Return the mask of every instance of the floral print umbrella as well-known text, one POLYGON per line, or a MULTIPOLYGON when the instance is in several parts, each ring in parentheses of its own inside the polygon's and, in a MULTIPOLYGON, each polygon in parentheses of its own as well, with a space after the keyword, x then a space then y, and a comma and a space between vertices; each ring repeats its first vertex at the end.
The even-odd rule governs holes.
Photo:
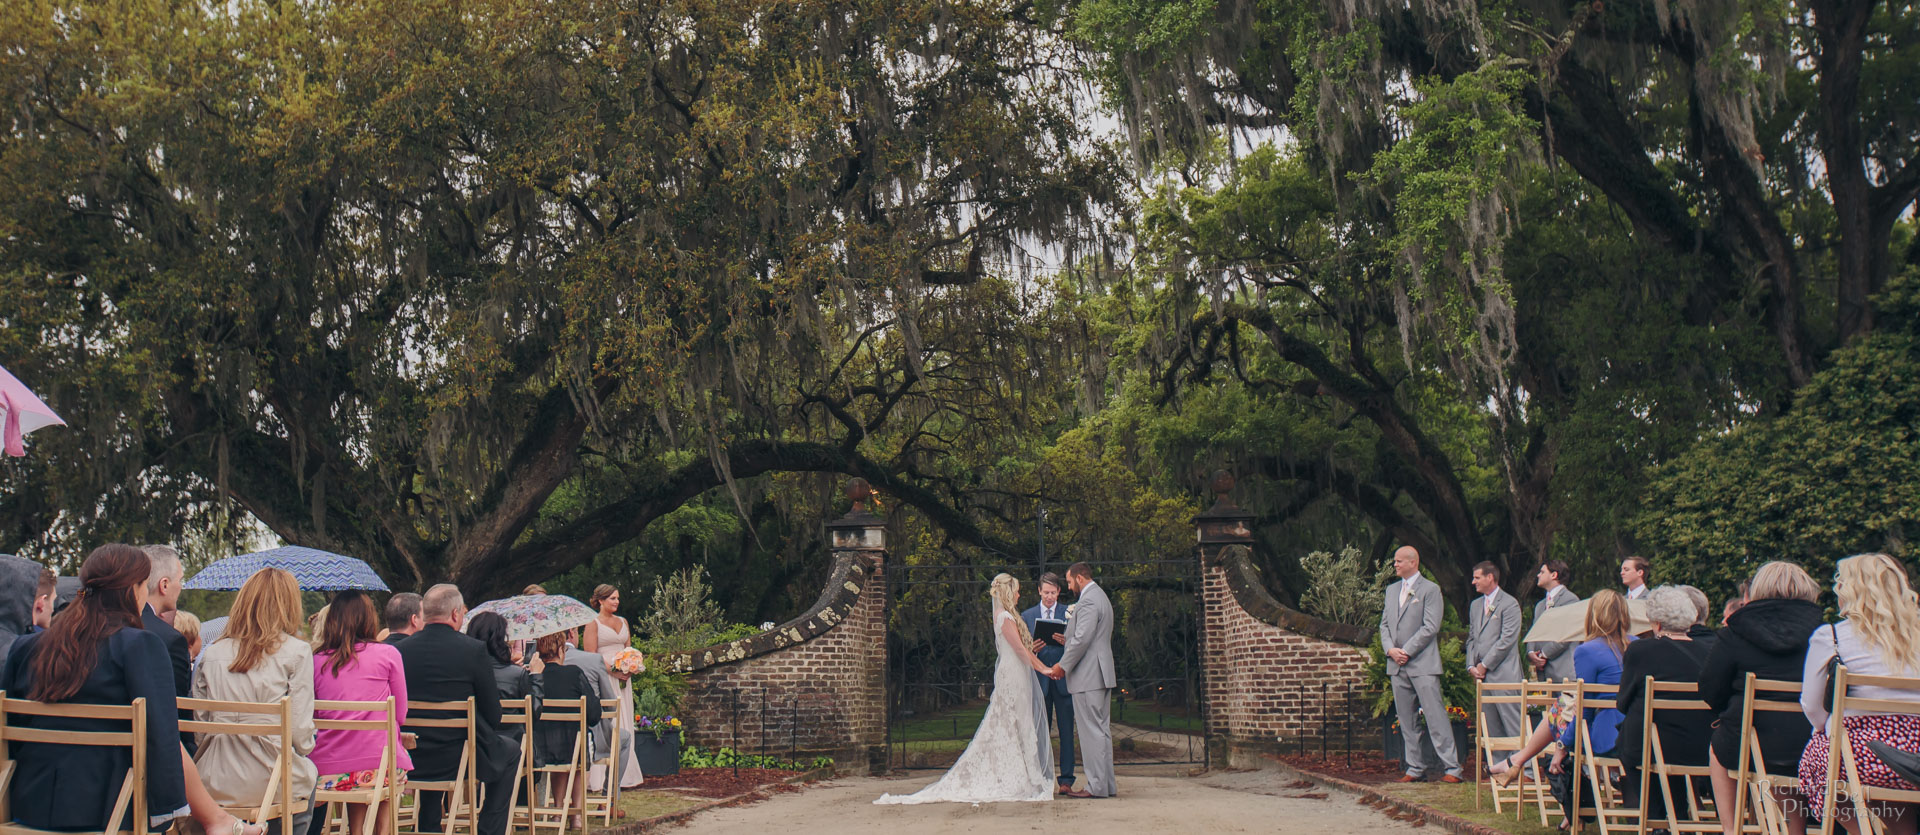
POLYGON ((517 596, 483 603, 469 611, 467 621, 469 625, 473 617, 483 612, 495 612, 507 620, 507 641, 529 640, 592 623, 596 616, 594 611, 576 599, 563 595, 547 594, 517 596))

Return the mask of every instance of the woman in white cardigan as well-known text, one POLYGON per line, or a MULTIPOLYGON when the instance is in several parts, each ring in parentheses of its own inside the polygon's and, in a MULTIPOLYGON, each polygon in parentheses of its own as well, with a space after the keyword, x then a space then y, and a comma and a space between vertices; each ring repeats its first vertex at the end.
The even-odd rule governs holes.
MULTIPOLYGON (((292 574, 277 568, 263 568, 246 581, 239 592, 221 638, 205 648, 191 691, 194 698, 271 704, 287 697, 292 711, 294 755, 289 779, 296 805, 311 798, 318 775, 308 756, 315 746, 313 664, 311 646, 296 635, 302 620, 299 587, 292 574)), ((210 793, 224 807, 260 806, 281 746, 278 736, 200 735, 197 768, 210 793)), ((197 711, 198 720, 271 725, 278 719, 264 715, 197 711)), ((293 835, 304 835, 312 811, 294 816, 293 835)), ((267 832, 277 833, 280 819, 275 817, 267 832)))
MULTIPOLYGON (((1920 676, 1920 600, 1900 563, 1886 554, 1860 554, 1838 562, 1834 587, 1843 621, 1817 627, 1810 637, 1803 675, 1800 704, 1814 731, 1800 762, 1799 775, 1803 794, 1818 805, 1825 795, 1830 744, 1829 729, 1830 715, 1824 703, 1828 686, 1827 663, 1837 655, 1850 674, 1893 676, 1920 676)), ((1875 714, 1851 710, 1842 718, 1863 783, 1892 788, 1911 788, 1874 754, 1866 742, 1877 740, 1902 750, 1920 751, 1920 692, 1850 685, 1848 696, 1916 702, 1913 713, 1875 714)), ((1920 814, 1913 804, 1874 802, 1869 808, 1890 835, 1914 835, 1920 814)), ((1851 803, 1837 802, 1836 818, 1851 834, 1860 832, 1851 803)))

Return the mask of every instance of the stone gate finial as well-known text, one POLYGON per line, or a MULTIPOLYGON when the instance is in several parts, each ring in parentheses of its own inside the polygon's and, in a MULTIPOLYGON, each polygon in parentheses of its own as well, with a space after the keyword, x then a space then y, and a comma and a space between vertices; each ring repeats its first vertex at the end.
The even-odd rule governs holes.
POLYGON ((1236 483, 1232 475, 1223 469, 1215 472, 1209 482, 1209 486, 1216 496, 1216 501, 1211 508, 1195 517, 1198 541, 1201 546, 1220 546, 1236 544, 1250 544, 1253 540, 1250 528, 1254 515, 1236 506, 1229 496, 1236 483))
POLYGON ((868 481, 863 478, 855 477, 848 482, 845 489, 845 493, 852 503, 852 507, 848 515, 849 518, 866 513, 867 504, 874 498, 874 492, 868 481))

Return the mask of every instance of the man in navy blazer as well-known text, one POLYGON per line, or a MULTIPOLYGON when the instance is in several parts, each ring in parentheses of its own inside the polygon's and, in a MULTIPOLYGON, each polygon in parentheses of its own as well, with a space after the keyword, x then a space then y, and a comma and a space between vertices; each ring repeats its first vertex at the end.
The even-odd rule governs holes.
MULTIPOLYGON (((1058 791, 1070 790, 1074 783, 1075 745, 1073 707, 1073 698, 1064 680, 1055 680, 1035 672, 1040 679, 1047 708, 1053 715, 1059 731, 1059 764, 1058 791)), ((1057 574, 1049 572, 1042 575, 1037 583, 1041 603, 1021 613, 1031 635, 1039 619, 1066 621, 1066 605, 1059 599, 1065 584, 1057 574)), ((1043 664, 1051 666, 1059 662, 1064 652, 1065 633, 1061 632, 1048 641, 1036 641, 1033 650, 1043 664)))

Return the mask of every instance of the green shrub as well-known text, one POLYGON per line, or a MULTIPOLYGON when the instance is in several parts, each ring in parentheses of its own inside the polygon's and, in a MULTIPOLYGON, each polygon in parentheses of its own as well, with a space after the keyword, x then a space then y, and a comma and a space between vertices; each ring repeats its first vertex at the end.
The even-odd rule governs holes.
POLYGON ((755 768, 797 771, 805 771, 833 767, 834 761, 831 757, 821 756, 806 760, 790 760, 770 755, 745 755, 731 748, 702 749, 696 746, 685 746, 680 753, 680 767, 685 768, 755 768))

